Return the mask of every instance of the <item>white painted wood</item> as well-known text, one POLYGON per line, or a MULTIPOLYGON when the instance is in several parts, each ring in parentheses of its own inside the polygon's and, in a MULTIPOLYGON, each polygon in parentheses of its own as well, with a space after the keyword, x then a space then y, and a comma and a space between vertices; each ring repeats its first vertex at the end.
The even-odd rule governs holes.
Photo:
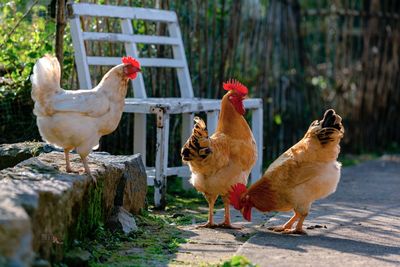
MULTIPOLYGON (((151 113, 151 107, 157 106, 165 108, 166 112, 170 114, 193 113, 212 111, 215 111, 220 109, 221 100, 210 99, 188 98, 149 98, 145 99, 131 98, 127 98, 125 101, 126 105, 124 111, 133 113, 136 112, 147 113, 151 113)), ((254 109, 261 108, 260 103, 263 103, 258 99, 247 99, 243 102, 246 109, 254 109)))
POLYGON ((263 110, 262 105, 260 108, 252 110, 252 131, 256 142, 258 155, 258 158, 256 163, 252 170, 251 175, 251 183, 254 183, 261 178, 262 173, 263 147, 263 110))
POLYGON ((174 37, 180 40, 179 46, 173 46, 173 50, 174 58, 181 60, 183 64, 183 68, 175 70, 177 71, 178 80, 180 88, 181 96, 185 98, 190 98, 194 97, 194 95, 190 76, 189 69, 187 64, 185 52, 181 34, 180 29, 178 23, 168 23, 168 30, 171 37, 174 37))
MULTIPOLYGON (((136 113, 134 115, 133 147, 133 153, 141 153, 144 166, 146 166, 147 160, 147 150, 146 146, 147 142, 147 121, 146 114, 136 113)), ((144 81, 142 73, 139 73, 136 79, 131 81, 135 97, 142 98, 147 98, 147 95, 145 89, 144 81)), ((133 35, 133 31, 132 24, 131 20, 127 19, 123 19, 121 22, 122 33, 129 35, 127 36, 133 35)), ((125 44, 125 48, 127 55, 131 55, 135 58, 138 58, 138 53, 137 48, 135 43, 131 42, 125 44)))
MULTIPOLYGON (((145 89, 144 81, 142 73, 138 73, 136 79, 132 80, 131 83, 133 88, 134 94, 135 97, 142 98, 146 98, 147 96, 145 89)), ((125 48, 127 55, 129 55, 135 58, 138 58, 139 56, 136 44, 131 42, 132 43, 125 43, 125 48)), ((134 33, 133 30, 131 20, 127 19, 125 19, 121 21, 121 23, 122 33, 131 35, 134 33)), ((146 121, 144 119, 144 125, 141 127, 146 127, 146 121)), ((143 65, 141 61, 141 63, 141 68, 143 65)))
POLYGON ((134 154, 139 153, 142 155, 142 159, 145 167, 146 166, 148 165, 146 163, 147 159, 147 146, 146 148, 147 142, 147 121, 146 114, 140 113, 135 113, 134 116, 134 121, 133 142, 133 152, 134 154))
POLYGON ((164 113, 162 119, 163 127, 157 127, 157 132, 156 155, 155 169, 154 190, 154 202, 156 207, 161 208, 167 203, 165 203, 167 180, 166 181, 167 174, 166 174, 168 162, 168 153, 169 131, 169 123, 170 119, 169 114, 164 113))
MULTIPOLYGON (((166 175, 169 176, 176 175, 181 177, 185 177, 184 180, 188 182, 188 177, 190 177, 191 173, 189 168, 186 164, 185 166, 172 167, 168 167, 166 171, 166 175)), ((147 183, 149 186, 153 186, 154 185, 155 173, 155 168, 149 167, 146 168, 147 179, 147 183)))
POLYGON ((141 35, 113 33, 93 32, 83 32, 82 35, 83 40, 99 41, 114 42, 128 42, 148 44, 172 45, 180 45, 180 39, 162 36, 141 35))
POLYGON ((70 19, 70 29, 74 48, 74 52, 77 69, 79 84, 81 89, 91 89, 92 87, 91 79, 90 74, 89 67, 87 63, 86 51, 85 48, 82 36, 82 30, 80 21, 78 17, 74 17, 70 19))
POLYGON ((191 174, 189 167, 185 165, 186 166, 174 167, 169 167, 166 172, 167 176, 176 175, 180 176, 181 177, 189 177, 191 174))
POLYGON ((218 122, 219 111, 217 110, 213 111, 211 111, 207 112, 207 127, 209 136, 211 136, 216 130, 218 122))
MULTIPOLYGON (((139 74, 132 84, 134 92, 134 98, 126 98, 124 112, 135 113, 134 132, 134 152, 140 152, 146 164, 146 114, 152 114, 155 110, 162 111, 162 120, 157 123, 156 167, 146 167, 146 172, 148 176, 148 185, 155 185, 155 200, 156 206, 165 205, 166 177, 172 175, 178 175, 182 177, 190 177, 190 172, 187 166, 173 167, 168 167, 169 114, 183 114, 183 127, 181 131, 182 143, 189 137, 193 127, 193 117, 195 113, 207 112, 207 125, 210 136, 215 130, 217 125, 221 100, 194 98, 192 85, 181 34, 175 11, 169 11, 121 6, 98 5, 85 3, 71 3, 70 5, 73 14, 70 18, 71 33, 75 50, 75 57, 78 73, 81 88, 92 88, 89 69, 89 65, 115 66, 121 63, 121 57, 103 57, 86 55, 84 40, 94 40, 106 42, 124 42, 126 53, 120 56, 129 55, 135 57, 140 61, 143 68, 150 67, 163 67, 176 68, 180 90, 180 96, 173 98, 147 98, 143 74, 139 74), (108 33, 82 32, 79 16, 104 17, 121 18, 122 33, 108 33), (132 26, 132 20, 144 20, 167 23, 168 31, 170 36, 153 36, 136 34, 132 26), (173 58, 140 58, 137 48, 137 43, 151 44, 172 45, 173 53, 173 58)), ((251 176, 253 182, 261 176, 262 154, 262 99, 245 99, 244 104, 245 108, 253 111, 252 122, 252 127, 259 153, 259 157, 251 176)))
POLYGON ((187 140, 190 136, 191 135, 194 124, 194 113, 183 113, 182 115, 182 119, 181 138, 181 145, 183 146, 186 142, 187 140))
POLYGON ((156 9, 142 8, 123 6, 102 5, 83 3, 75 3, 71 5, 74 14, 79 16, 108 17, 112 17, 126 19, 144 20, 166 22, 177 22, 177 17, 175 12, 156 9))
POLYGON ((180 68, 185 68, 185 62, 182 60, 176 59, 156 58, 139 58, 140 62, 141 62, 142 66, 147 67, 161 67, 180 68))
MULTIPOLYGON (((181 60, 172 59, 160 58, 143 58, 135 57, 140 61, 141 67, 161 67, 180 68, 184 68, 184 62, 181 60)), ((114 66, 122 63, 121 58, 117 57, 106 57, 88 56, 87 59, 88 64, 91 65, 110 66, 114 66)))

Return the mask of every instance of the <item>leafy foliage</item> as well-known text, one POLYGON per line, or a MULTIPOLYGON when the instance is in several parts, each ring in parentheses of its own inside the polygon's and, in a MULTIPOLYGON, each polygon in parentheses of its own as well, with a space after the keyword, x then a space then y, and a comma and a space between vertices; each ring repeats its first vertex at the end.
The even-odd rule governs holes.
MULTIPOLYGON (((19 0, 13 1, 0 1, 0 42, 1 46, 0 53, 0 114, 2 114, 0 121, 0 143, 38 139, 39 135, 36 126, 35 119, 32 113, 33 103, 30 96, 31 88, 31 84, 29 79, 33 67, 37 59, 48 53, 54 53, 55 23, 53 19, 47 17, 47 7, 43 5, 35 5, 30 12, 23 14, 27 6, 27 1, 19 0)), ((73 71, 73 67, 72 46, 69 34, 65 36, 64 61, 64 77, 70 77, 73 71)))

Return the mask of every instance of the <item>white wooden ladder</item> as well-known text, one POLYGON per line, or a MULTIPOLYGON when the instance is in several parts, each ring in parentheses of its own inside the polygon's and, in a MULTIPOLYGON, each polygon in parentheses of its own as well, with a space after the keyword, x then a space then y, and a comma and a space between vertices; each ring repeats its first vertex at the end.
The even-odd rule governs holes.
MULTIPOLYGON (((207 116, 207 125, 210 135, 215 131, 220 107, 220 100, 195 98, 194 95, 180 30, 176 13, 172 11, 121 6, 100 5, 84 3, 73 3, 68 6, 71 32, 80 87, 89 89, 93 87, 89 70, 89 65, 96 65, 113 66, 121 63, 121 55, 113 57, 87 56, 84 40, 124 43, 126 55, 132 56, 138 59, 143 67, 167 67, 176 69, 180 90, 180 97, 170 98, 148 98, 146 92, 142 73, 133 82, 134 98, 126 98, 124 112, 134 113, 134 153, 141 153, 146 167, 146 114, 155 114, 157 118, 157 137, 155 166, 147 167, 148 185, 154 185, 154 200, 156 207, 162 208, 165 204, 167 177, 173 175, 177 175, 181 177, 190 177, 190 172, 187 166, 173 167, 168 167, 168 147, 170 119, 170 114, 183 114, 181 135, 183 144, 190 135, 193 127, 193 118, 195 113, 206 112, 207 116), (106 32, 88 32, 82 30, 80 17, 110 17, 120 19, 122 33, 106 32), (143 35, 136 34, 132 26, 132 21, 141 20, 166 23, 169 36, 143 35), (173 50, 173 58, 146 58, 140 57, 137 48, 138 43, 143 44, 152 44, 171 45, 173 50)), ((261 175, 262 159, 263 114, 262 99, 245 99, 244 104, 246 109, 251 110, 252 118, 251 126, 257 145, 259 157, 251 173, 251 183, 255 182, 261 175)))

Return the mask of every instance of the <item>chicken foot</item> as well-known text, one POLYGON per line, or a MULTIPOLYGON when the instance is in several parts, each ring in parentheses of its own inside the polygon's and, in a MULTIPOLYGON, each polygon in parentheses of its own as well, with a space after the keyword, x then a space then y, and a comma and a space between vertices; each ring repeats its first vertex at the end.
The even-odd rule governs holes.
MULTIPOLYGON (((96 178, 91 175, 91 172, 86 158, 87 156, 80 155, 82 162, 84 166, 84 169, 87 175, 89 175, 93 180, 96 185, 97 183, 97 182, 96 178)), ((79 173, 79 171, 76 171, 72 170, 70 162, 69 153, 70 149, 64 149, 65 158, 66 162, 66 172, 71 173, 79 173)))
POLYGON ((69 151, 72 149, 64 149, 65 158, 66 162, 66 172, 71 173, 71 172, 74 173, 78 173, 78 171, 76 171, 72 170, 70 162, 69 153, 69 151))
POLYGON ((221 223, 217 225, 217 226, 221 228, 234 229, 241 229, 243 228, 239 226, 235 226, 231 224, 230 215, 230 205, 229 196, 227 195, 222 197, 223 199, 225 212, 224 217, 224 222, 221 223))
POLYGON ((303 223, 308 214, 308 213, 298 216, 300 217, 296 225, 295 229, 286 229, 284 232, 283 230, 283 234, 294 234, 307 235, 307 232, 303 230, 303 223))
POLYGON ((289 230, 291 230, 291 229, 293 225, 298 219, 300 216, 300 214, 296 212, 295 212, 293 216, 283 225, 281 226, 269 227, 268 229, 273 231, 276 232, 281 232, 289 230))
POLYGON ((214 223, 213 215, 215 202, 217 198, 217 196, 206 195, 206 194, 204 195, 209 205, 209 208, 208 221, 204 224, 198 226, 195 228, 215 228, 216 226, 214 223))
POLYGON ((303 229, 303 223, 308 214, 309 213, 301 214, 299 212, 295 211, 295 213, 291 218, 290 220, 286 222, 283 226, 269 227, 268 229, 273 231, 276 232, 281 232, 284 234, 297 234, 306 235, 307 233, 303 229), (298 221, 296 225, 295 229, 292 229, 293 224, 297 221, 298 221))
POLYGON ((91 172, 87 162, 87 156, 84 156, 80 155, 81 157, 82 162, 84 166, 85 171, 88 176, 91 177, 95 185, 97 185, 97 181, 95 177, 91 175, 91 172))

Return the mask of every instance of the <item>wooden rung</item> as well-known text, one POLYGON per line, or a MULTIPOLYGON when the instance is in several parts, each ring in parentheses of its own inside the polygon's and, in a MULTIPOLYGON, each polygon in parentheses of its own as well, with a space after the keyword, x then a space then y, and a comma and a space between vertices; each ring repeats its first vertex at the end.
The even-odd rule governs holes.
POLYGON ((82 36, 84 40, 98 41, 117 42, 128 42, 148 44, 176 45, 180 45, 180 40, 176 38, 169 37, 163 36, 138 35, 134 35, 115 33, 111 33, 89 32, 82 32, 82 36))
POLYGON ((74 3, 67 6, 71 16, 78 15, 78 16, 111 17, 126 19, 143 20, 165 22, 177 22, 177 17, 175 12, 171 11, 162 10, 145 8, 134 8, 126 6, 121 6, 101 5, 85 3, 74 3))
MULTIPOLYGON (((140 63, 142 67, 162 67, 179 68, 183 68, 184 64, 182 60, 171 59, 159 58, 137 58, 140 63)), ((90 56, 92 57, 87 57, 87 61, 89 65, 111 66, 114 66, 122 63, 120 57, 98 57, 90 56)))

